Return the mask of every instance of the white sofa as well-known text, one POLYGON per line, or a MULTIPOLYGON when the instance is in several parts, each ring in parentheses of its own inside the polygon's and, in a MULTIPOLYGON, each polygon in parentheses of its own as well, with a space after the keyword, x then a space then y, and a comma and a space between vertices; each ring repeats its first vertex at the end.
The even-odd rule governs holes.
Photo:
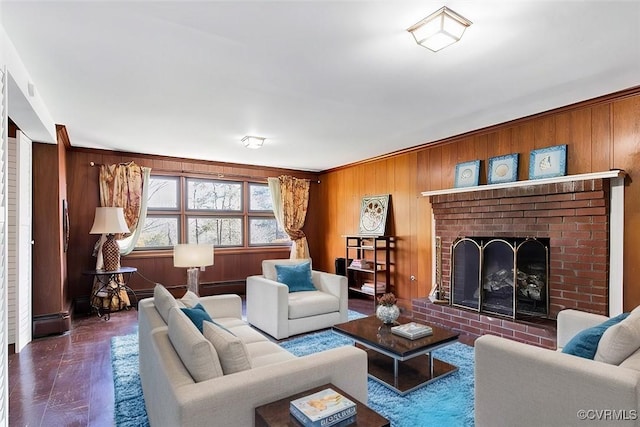
MULTIPOLYGON (((367 402, 367 358, 365 352, 352 346, 342 347, 302 357, 294 356, 242 321, 242 304, 238 295, 228 295, 201 297, 199 301, 214 320, 240 338, 246 347, 250 362, 250 369, 199 381, 195 380, 180 356, 199 346, 216 349, 207 341, 190 320, 184 321, 186 317, 178 307, 182 305, 178 300, 168 301, 172 305, 167 309, 167 297, 159 298, 155 292, 154 297, 141 300, 139 304, 139 350, 140 374, 146 409, 151 426, 206 426, 211 427, 254 426, 254 408, 325 383, 332 383, 363 402, 367 402), (183 336, 199 340, 198 345, 185 346, 183 336), (185 333, 176 337, 176 329, 179 325, 185 333), (159 310, 154 302, 161 301, 159 310)), ((208 373, 208 365, 203 367, 208 373)))
MULTIPOLYGON (((475 426, 480 427, 523 426, 640 426, 640 349, 635 350, 618 365, 601 362, 534 346, 491 335, 484 335, 475 341, 475 426)), ((557 316, 557 344, 560 350, 576 333, 606 321, 608 317, 572 310, 563 310, 557 316)), ((606 342, 603 335, 598 348, 606 342)), ((636 346, 640 348, 640 340, 634 340, 636 346)), ((624 345, 635 345, 628 340, 624 345)), ((636 323, 635 330, 639 329, 636 323)))
POLYGON ((312 271, 312 281, 317 291, 289 292, 289 288, 282 283, 277 282, 276 265, 293 265, 311 261, 305 260, 276 259, 278 260, 263 260, 262 265, 263 274, 248 277, 246 283, 246 316, 249 323, 264 332, 279 340, 294 335, 330 327, 348 320, 348 290, 346 277, 319 271, 312 271))

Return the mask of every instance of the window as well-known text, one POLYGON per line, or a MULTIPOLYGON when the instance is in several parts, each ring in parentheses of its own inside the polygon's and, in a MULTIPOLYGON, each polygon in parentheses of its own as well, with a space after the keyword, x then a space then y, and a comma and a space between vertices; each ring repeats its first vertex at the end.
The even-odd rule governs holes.
POLYGON ((170 249, 177 243, 209 243, 217 247, 239 247, 277 245, 290 245, 290 239, 278 225, 273 213, 271 197, 268 185, 259 183, 173 176, 152 175, 150 181, 147 218, 140 236, 136 249, 170 249))

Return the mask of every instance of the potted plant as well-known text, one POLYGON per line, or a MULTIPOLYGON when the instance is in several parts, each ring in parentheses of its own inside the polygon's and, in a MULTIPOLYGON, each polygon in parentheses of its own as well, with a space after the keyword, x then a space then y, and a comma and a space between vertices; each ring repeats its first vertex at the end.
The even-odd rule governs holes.
POLYGON ((386 293, 377 299, 378 305, 376 311, 376 316, 385 324, 393 324, 400 315, 400 311, 397 305, 397 299, 393 293, 386 293))

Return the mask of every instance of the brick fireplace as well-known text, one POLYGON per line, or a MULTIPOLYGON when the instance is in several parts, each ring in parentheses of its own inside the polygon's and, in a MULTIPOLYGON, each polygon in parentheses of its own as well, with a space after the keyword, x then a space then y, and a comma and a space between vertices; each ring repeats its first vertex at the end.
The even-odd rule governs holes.
POLYGON ((610 255, 618 251, 618 230, 612 231, 612 212, 616 224, 620 201, 611 197, 612 187, 616 195, 622 187, 623 178, 598 174, 586 174, 575 178, 565 177, 559 182, 548 180, 519 182, 505 185, 477 187, 470 191, 441 191, 423 194, 430 196, 436 235, 441 239, 441 253, 440 274, 443 299, 450 300, 451 280, 451 248, 456 239, 463 237, 492 236, 498 238, 512 237, 549 239, 549 281, 548 285, 549 311, 546 321, 524 321, 452 306, 448 304, 434 304, 427 298, 413 300, 414 318, 438 323, 475 337, 490 333, 549 348, 555 348, 555 317, 560 310, 567 308, 607 315, 617 310, 618 302, 610 299, 617 299, 621 289, 611 293, 610 280, 619 281, 617 273, 610 270, 610 255), (615 209, 610 208, 614 199, 615 209))

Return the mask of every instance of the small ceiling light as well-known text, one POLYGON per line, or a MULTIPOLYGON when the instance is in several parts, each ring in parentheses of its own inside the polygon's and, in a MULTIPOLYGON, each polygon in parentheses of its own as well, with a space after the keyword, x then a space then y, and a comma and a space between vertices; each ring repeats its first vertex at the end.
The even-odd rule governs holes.
POLYGON ((246 136, 241 140, 246 148, 255 149, 261 148, 266 138, 253 136, 246 136))
POLYGON ((418 44, 431 50, 436 52, 460 40, 466 28, 473 23, 445 6, 412 26, 407 31, 411 33, 418 44))

